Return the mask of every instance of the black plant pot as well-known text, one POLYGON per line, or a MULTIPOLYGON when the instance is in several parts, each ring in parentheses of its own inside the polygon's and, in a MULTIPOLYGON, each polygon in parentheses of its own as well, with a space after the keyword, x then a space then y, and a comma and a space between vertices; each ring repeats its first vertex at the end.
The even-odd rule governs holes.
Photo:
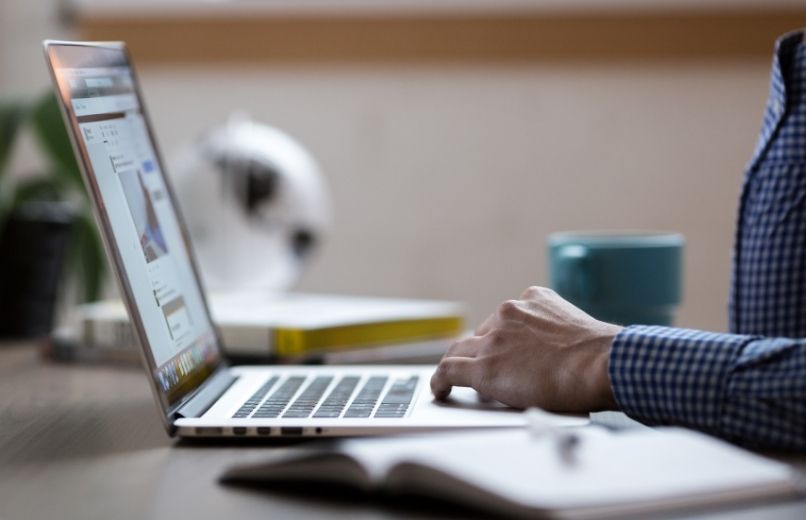
POLYGON ((0 235, 0 338, 32 338, 49 334, 52 328, 57 297, 71 235, 74 213, 68 204, 57 202, 31 202, 23 205, 11 215, 0 235))

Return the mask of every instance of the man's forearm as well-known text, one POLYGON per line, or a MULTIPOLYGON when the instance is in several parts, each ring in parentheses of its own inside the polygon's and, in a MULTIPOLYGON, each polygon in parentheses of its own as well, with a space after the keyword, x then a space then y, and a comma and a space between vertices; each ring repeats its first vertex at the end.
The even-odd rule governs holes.
POLYGON ((618 406, 629 415, 649 424, 679 424, 703 430, 742 444, 783 449, 806 450, 806 340, 772 339, 660 327, 632 326, 624 329, 616 338, 611 347, 608 370, 612 391, 618 406))

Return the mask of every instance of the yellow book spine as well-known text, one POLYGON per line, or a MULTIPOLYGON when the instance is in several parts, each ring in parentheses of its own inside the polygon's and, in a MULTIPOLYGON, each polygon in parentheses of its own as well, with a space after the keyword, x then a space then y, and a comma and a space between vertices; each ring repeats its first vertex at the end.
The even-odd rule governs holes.
POLYGON ((448 317, 430 318, 367 323, 315 329, 281 328, 273 330, 275 354, 281 357, 297 356, 321 349, 333 350, 384 344, 420 341, 456 336, 464 331, 464 321, 462 317, 448 317))

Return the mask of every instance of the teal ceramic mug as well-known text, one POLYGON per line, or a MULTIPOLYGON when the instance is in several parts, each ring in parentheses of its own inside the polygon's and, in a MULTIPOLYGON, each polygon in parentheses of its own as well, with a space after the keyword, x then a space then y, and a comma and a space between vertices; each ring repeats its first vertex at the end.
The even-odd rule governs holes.
POLYGON ((681 303, 683 236, 676 233, 633 231, 556 232, 548 237, 550 286, 566 299, 598 319, 619 324, 643 324, 672 325, 676 309, 681 303))

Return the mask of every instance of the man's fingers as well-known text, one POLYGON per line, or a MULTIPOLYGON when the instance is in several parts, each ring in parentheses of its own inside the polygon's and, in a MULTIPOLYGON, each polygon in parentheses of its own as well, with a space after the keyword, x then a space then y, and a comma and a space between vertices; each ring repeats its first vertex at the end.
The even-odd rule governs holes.
POLYGON ((550 289, 545 287, 537 286, 530 286, 521 293, 520 298, 522 300, 529 300, 538 298, 544 296, 554 292, 550 289))
POLYGON ((492 330, 495 325, 497 318, 497 314, 493 313, 480 325, 475 329, 474 334, 477 336, 484 336, 492 330))
POLYGON ((431 379, 431 388, 435 397, 440 400, 446 399, 450 393, 453 386, 472 387, 472 383, 474 378, 474 372, 477 366, 475 359, 464 357, 445 357, 439 364, 431 379))
POLYGON ((481 338, 473 336, 455 342, 450 346, 445 355, 445 357, 467 357, 469 358, 476 357, 481 347, 481 338))

